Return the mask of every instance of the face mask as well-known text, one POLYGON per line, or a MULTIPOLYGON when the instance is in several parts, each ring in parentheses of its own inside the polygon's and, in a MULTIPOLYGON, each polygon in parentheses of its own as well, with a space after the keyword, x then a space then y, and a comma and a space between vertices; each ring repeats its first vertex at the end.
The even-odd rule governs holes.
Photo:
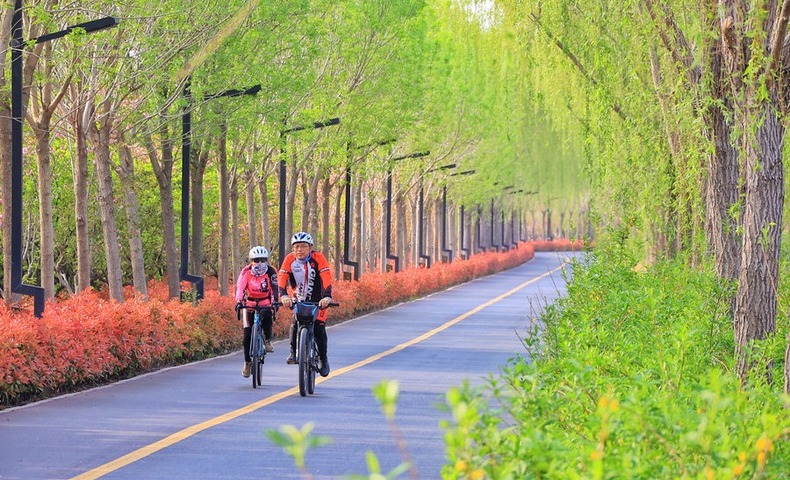
POLYGON ((259 276, 263 275, 267 268, 267 264, 265 261, 264 263, 261 263, 253 264, 251 270, 254 276, 259 276))

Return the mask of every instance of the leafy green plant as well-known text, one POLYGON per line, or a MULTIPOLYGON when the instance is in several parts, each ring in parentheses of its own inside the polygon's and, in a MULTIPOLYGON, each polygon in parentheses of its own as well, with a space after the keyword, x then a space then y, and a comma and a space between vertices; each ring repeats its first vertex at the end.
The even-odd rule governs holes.
MULTIPOLYGON (((374 452, 366 451, 366 461, 368 468, 368 475, 351 474, 346 477, 353 480, 381 480, 398 478, 401 474, 408 471, 412 479, 420 478, 410 461, 405 443, 395 422, 395 414, 399 393, 399 386, 397 381, 383 380, 372 388, 375 398, 379 401, 404 461, 386 474, 381 471, 380 463, 374 452)), ((312 475, 306 467, 305 460, 307 451, 311 448, 328 444, 332 440, 328 437, 310 436, 315 424, 309 422, 300 429, 290 425, 281 426, 279 430, 270 429, 265 432, 273 443, 283 448, 283 450, 293 458, 297 468, 306 479, 311 479, 312 475)))
POLYGON ((281 426, 279 430, 268 429, 266 433, 270 440, 275 444, 283 448, 284 451, 292 457, 298 470, 308 479, 313 477, 307 469, 305 460, 307 453, 310 448, 321 446, 331 442, 330 437, 320 436, 313 436, 311 433, 315 426, 313 422, 309 422, 300 428, 290 425, 281 426))
MULTIPOLYGON (((690 270, 682 260, 660 263, 644 273, 634 272, 634 259, 623 250, 611 249, 592 256, 586 265, 574 265, 574 279, 567 296, 546 310, 543 332, 534 332, 527 344, 540 350, 531 363, 515 358, 498 378, 492 377, 485 387, 474 389, 464 384, 446 394, 453 420, 445 424, 449 461, 443 470, 443 478, 782 478, 790 468, 788 398, 781 393, 781 385, 755 384, 742 388, 732 366, 733 341, 727 313, 727 287, 719 284, 711 272, 690 270)), ((758 354, 775 359, 780 378, 782 341, 766 343, 758 354)))

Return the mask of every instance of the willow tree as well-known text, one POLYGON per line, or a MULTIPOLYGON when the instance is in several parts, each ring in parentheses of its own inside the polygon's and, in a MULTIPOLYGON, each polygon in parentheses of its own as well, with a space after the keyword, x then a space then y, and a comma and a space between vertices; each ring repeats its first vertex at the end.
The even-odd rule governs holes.
POLYGON ((725 281, 738 278, 733 305, 734 332, 739 375, 745 380, 751 368, 750 352, 755 343, 772 335, 776 326, 778 267, 784 199, 783 147, 786 122, 787 21, 790 2, 758 2, 726 1, 704 5, 687 1, 661 2, 641 0, 630 2, 603 2, 581 5, 576 2, 500 2, 535 66, 552 68, 533 78, 555 119, 569 118, 569 110, 579 119, 576 129, 594 139, 589 171, 599 198, 598 207, 605 217, 623 220, 628 228, 644 231, 656 222, 665 222, 664 232, 675 235, 675 247, 695 254, 704 245, 715 258, 717 271, 725 281), (651 221, 641 226, 634 221, 647 212, 651 221), (556 89, 558 75, 568 83, 568 88, 556 89), (529 29, 514 19, 531 19, 529 29))

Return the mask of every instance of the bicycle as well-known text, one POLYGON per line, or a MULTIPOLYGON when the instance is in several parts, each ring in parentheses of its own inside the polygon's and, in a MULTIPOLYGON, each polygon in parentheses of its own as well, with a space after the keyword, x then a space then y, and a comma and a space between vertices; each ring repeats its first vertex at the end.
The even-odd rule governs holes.
MULTIPOLYGON (((314 393, 316 372, 320 371, 319 365, 320 361, 318 350, 314 335, 314 325, 319 311, 318 302, 297 301, 293 305, 294 315, 298 330, 297 341, 297 349, 296 354, 298 366, 298 378, 300 395, 303 396, 314 393)), ((339 306, 339 303, 333 302, 328 306, 339 306)))
POLYGON ((253 310, 254 314, 254 319, 252 327, 250 347, 251 371, 252 385, 254 389, 262 385, 262 368, 265 361, 265 357, 267 353, 265 348, 261 320, 261 312, 266 310, 271 311, 273 320, 276 316, 276 307, 282 304, 278 302, 272 302, 271 305, 260 305, 260 302, 270 300, 266 299, 257 300, 255 299, 247 299, 247 301, 255 302, 255 305, 251 307, 245 306, 241 308, 253 310))

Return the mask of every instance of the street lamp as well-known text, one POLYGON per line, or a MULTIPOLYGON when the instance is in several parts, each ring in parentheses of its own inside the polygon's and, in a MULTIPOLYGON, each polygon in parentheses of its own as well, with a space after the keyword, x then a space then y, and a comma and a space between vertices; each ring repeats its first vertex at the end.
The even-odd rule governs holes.
MULTIPOLYGON (((45 291, 42 287, 23 283, 22 274, 22 229, 23 135, 23 50, 26 43, 22 36, 23 30, 22 0, 15 0, 14 12, 12 20, 11 65, 11 112, 12 116, 11 135, 11 244, 11 293, 34 296, 34 315, 41 318, 44 310, 45 291)), ((78 29, 84 30, 85 34, 116 26, 120 20, 113 17, 106 17, 101 19, 71 26, 61 31, 41 36, 31 40, 37 44, 63 37, 78 29)))
MULTIPOLYGON (((516 210, 514 207, 511 213, 510 238, 509 246, 513 248, 518 249, 518 241, 516 240, 515 229, 515 224, 516 210)), ((509 195, 518 194, 525 192, 522 188, 518 190, 509 192, 509 195)), ((521 235, 521 226, 519 222, 519 239, 521 235)), ((503 240, 504 243, 504 237, 503 240)))
POLYGON ((481 228, 482 208, 479 203, 477 206, 477 213, 475 235, 475 240, 474 245, 477 245, 474 249, 475 253, 477 253, 480 251, 485 251, 481 244, 482 239, 481 238, 481 228))
MULTIPOLYGON (((396 138, 388 138, 366 144, 352 147, 349 141, 348 148, 349 161, 346 168, 345 189, 345 195, 346 199, 345 208, 344 237, 343 260, 343 266, 349 266, 354 270, 353 277, 357 281, 359 278, 359 262, 350 260, 350 251, 352 242, 351 223, 352 225, 351 176, 351 150, 365 148, 383 146, 395 142, 396 138)), ((389 225, 389 216, 388 214, 387 226, 388 230, 386 235, 388 239, 390 234, 389 225)), ((388 177, 388 188, 391 188, 391 173, 388 177)), ((389 243, 387 243, 386 250, 387 259, 389 257, 389 243)), ((348 275, 347 280, 351 278, 351 274, 344 272, 344 276, 348 275)), ((396 158, 395 161, 402 159, 396 158)))
MULTIPOLYGON (((179 275, 181 281, 187 281, 193 284, 196 290, 196 301, 204 298, 204 280, 202 276, 188 274, 189 250, 189 239, 190 221, 189 217, 190 207, 190 188, 191 122, 192 100, 189 78, 186 82, 181 96, 186 100, 182 117, 182 177, 181 220, 181 264, 179 275)), ((205 96, 203 100, 210 100, 225 97, 236 97, 246 95, 256 95, 261 89, 261 83, 244 90, 232 89, 205 96)))
MULTIPOLYGON (((424 200, 423 177, 421 177, 420 180, 419 203, 418 214, 418 255, 420 260, 426 260, 426 268, 430 268, 431 264, 431 256, 424 253, 424 200)), ((426 171, 425 174, 436 171, 451 169, 456 167, 456 164, 449 164, 447 165, 439 166, 426 171)))
MULTIPOLYGON (((279 258, 281 263, 285 256, 285 246, 286 242, 285 221, 286 213, 285 209, 286 199, 286 161, 281 151, 279 178, 279 186, 280 190, 279 197, 280 202, 279 209, 279 258)), ((280 131, 281 148, 283 148, 283 139, 287 134, 308 129, 317 129, 340 124, 340 118, 335 117, 326 120, 315 122, 310 125, 303 125, 285 128, 280 131)))
MULTIPOLYGON (((519 223, 519 239, 523 242, 528 240, 528 236, 523 234, 525 229, 522 225, 522 221, 524 216, 524 212, 520 212, 519 223)), ((534 191, 530 191, 524 192, 524 195, 528 197, 540 193, 536 190, 534 191)), ((534 236, 534 231, 533 234, 534 236)))
POLYGON ((499 245, 494 243, 494 234, 495 214, 494 199, 492 196, 490 211, 491 215, 490 234, 490 247, 495 248, 495 251, 499 252, 499 245))
MULTIPOLYGON (((447 242, 446 227, 447 223, 446 216, 447 205, 446 198, 446 185, 443 186, 443 200, 442 233, 442 253, 447 255, 449 263, 453 261, 453 250, 448 248, 447 247, 447 242)), ((464 208, 462 204, 460 212, 461 219, 460 219, 461 249, 468 257, 468 249, 463 248, 464 228, 464 208)), ((475 170, 468 170, 464 171, 458 172, 449 175, 450 177, 459 176, 467 176, 475 173, 475 170)))
POLYGON ((354 280, 359 280, 359 262, 350 260, 352 211, 351 186, 351 169, 350 164, 346 167, 345 190, 345 199, 346 197, 345 208, 344 237, 343 260, 344 266, 350 266, 353 270, 353 276, 354 280))
MULTIPOLYGON (((400 271, 400 267, 399 256, 391 254, 391 243, 392 229, 391 225, 392 217, 391 209, 392 203, 392 169, 389 167, 387 174, 386 216, 386 229, 385 258, 388 260, 393 260, 395 273, 396 272, 400 271)), ((416 152, 396 157, 392 159, 392 162, 413 158, 418 158, 430 155, 430 151, 423 151, 421 152, 416 152)))

